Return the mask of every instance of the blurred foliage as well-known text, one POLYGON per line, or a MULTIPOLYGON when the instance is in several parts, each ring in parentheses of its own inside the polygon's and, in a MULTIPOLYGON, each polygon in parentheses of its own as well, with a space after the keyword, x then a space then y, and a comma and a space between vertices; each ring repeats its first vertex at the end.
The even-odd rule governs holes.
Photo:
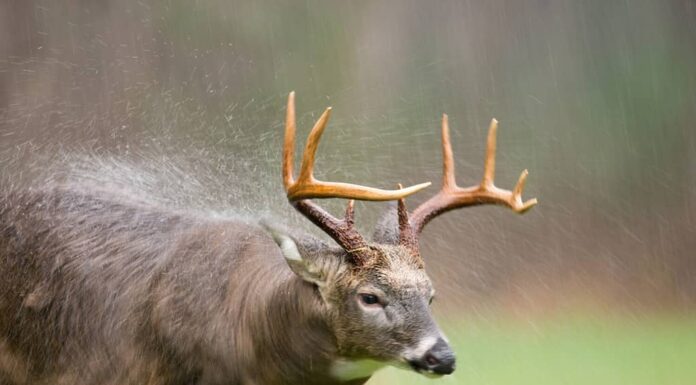
MULTIPOLYGON (((454 345, 459 347, 457 369, 453 375, 437 380, 438 384, 492 385, 496 384, 517 385, 563 384, 570 385, 613 385, 620 384, 643 385, 683 385, 692 383, 696 375, 696 368, 692 364, 696 354, 696 328, 693 320, 681 318, 640 318, 634 319, 620 318, 601 320, 583 317, 548 320, 541 323, 524 323, 495 320, 464 322, 448 334, 454 345)), ((416 384, 433 384, 431 380, 406 371, 391 368, 377 374, 369 384, 373 385, 403 383, 416 384)))
MULTIPOLYGON (((487 305, 511 311, 561 311, 586 303, 641 311, 691 308, 696 302, 696 134, 693 123, 696 113, 696 10, 692 1, 440 1, 339 1, 177 0, 159 1, 9 0, 0 3, 0 162, 4 179, 19 183, 66 151, 81 151, 187 171, 206 192, 181 199, 210 208, 270 212, 306 225, 284 202, 279 183, 279 158, 285 98, 290 89, 298 92, 299 135, 303 137, 324 107, 334 105, 334 115, 321 146, 317 171, 320 177, 389 187, 401 182, 440 181, 439 117, 446 111, 450 116, 460 184, 473 183, 480 177, 485 131, 491 118, 499 118, 498 185, 511 187, 522 169, 530 169, 526 197, 539 197, 540 205, 521 218, 499 208, 480 208, 453 213, 431 224, 422 239, 428 267, 444 302, 470 309, 487 305)), ((384 205, 368 203, 358 205, 360 226, 367 232, 384 205)), ((412 207, 427 193, 409 200, 412 207)), ((325 203, 336 210, 342 202, 325 203)), ((173 193, 181 182, 171 181, 173 193)))

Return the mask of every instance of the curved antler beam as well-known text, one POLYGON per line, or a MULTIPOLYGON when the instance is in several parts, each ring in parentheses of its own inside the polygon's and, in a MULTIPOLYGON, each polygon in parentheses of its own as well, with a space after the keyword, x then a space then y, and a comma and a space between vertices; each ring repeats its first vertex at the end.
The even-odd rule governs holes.
POLYGON ((317 121, 308 137, 303 156, 298 180, 293 179, 293 164, 296 126, 295 119, 295 113, 294 92, 290 92, 288 99, 285 136, 283 152, 283 180, 288 199, 292 201, 317 198, 340 198, 373 201, 382 201, 397 200, 415 193, 429 186, 430 182, 423 183, 398 190, 386 190, 354 184, 346 183, 321 181, 314 178, 313 171, 318 144, 330 117, 331 107, 327 108, 317 121))
POLYGON ((484 162, 484 174, 482 180, 478 185, 462 188, 457 185, 455 175, 453 153, 451 145, 448 121, 448 116, 443 113, 442 128, 443 170, 443 183, 440 192, 419 206, 414 212, 411 218, 411 224, 416 234, 420 233, 425 225, 433 218, 447 211, 468 206, 487 204, 497 204, 506 206, 518 213, 524 213, 539 202, 536 198, 525 201, 521 197, 528 173, 525 169, 521 174, 516 185, 512 191, 499 188, 494 184, 495 172, 495 158, 497 142, 497 127, 498 123, 496 119, 492 119, 489 128, 486 154, 484 162))

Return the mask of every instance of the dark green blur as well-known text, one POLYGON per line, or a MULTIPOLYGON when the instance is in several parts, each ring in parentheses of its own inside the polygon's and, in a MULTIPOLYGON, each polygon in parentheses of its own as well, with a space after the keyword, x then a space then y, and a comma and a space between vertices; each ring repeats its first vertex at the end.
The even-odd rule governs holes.
MULTIPOLYGON (((530 171, 525 198, 539 197, 540 204, 522 217, 497 206, 456 211, 434 221, 423 234, 422 250, 439 295, 434 312, 453 332, 462 359, 479 357, 462 363, 453 383, 490 384, 564 383, 573 384, 684 384, 694 370, 659 366, 665 357, 696 358, 693 328, 696 292, 696 5, 690 0, 656 1, 275 1, 185 0, 154 1, 4 0, 0 8, 0 181, 19 184, 69 152, 83 152, 142 164, 154 171, 175 168, 207 192, 198 196, 178 189, 174 176, 165 190, 181 196, 173 200, 212 209, 272 213, 315 230, 288 208, 280 186, 280 151, 286 93, 296 90, 300 144, 325 106, 334 106, 333 116, 319 150, 317 173, 321 178, 392 188, 398 183, 435 182, 433 187, 407 201, 411 208, 435 192, 440 180, 439 126, 442 112, 449 114, 460 185, 472 184, 480 179, 486 132, 491 117, 499 120, 497 185, 511 189, 523 168, 530 171), (648 321, 624 328, 615 318, 648 321), (484 324, 492 316, 491 328, 470 329, 472 324, 484 324), (579 371, 571 379, 575 363, 594 372, 579 371), (523 328, 539 323, 538 332, 523 328), (515 372, 496 371, 499 364, 515 372)), ((368 234, 384 204, 358 204, 358 226, 368 234)), ((344 202, 324 203, 337 211, 344 202)))

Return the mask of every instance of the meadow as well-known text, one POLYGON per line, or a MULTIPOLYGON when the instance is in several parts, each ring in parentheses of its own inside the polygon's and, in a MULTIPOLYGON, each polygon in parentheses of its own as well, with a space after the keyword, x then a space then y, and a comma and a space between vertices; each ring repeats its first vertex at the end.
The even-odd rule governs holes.
POLYGON ((464 320, 460 322, 449 322, 448 335, 457 352, 457 368, 454 375, 433 380, 402 370, 390 368, 379 372, 368 385, 411 384, 523 385, 563 384, 568 385, 696 385, 696 319, 685 316, 640 316, 608 317, 586 316, 565 317, 541 322, 502 320, 464 320))

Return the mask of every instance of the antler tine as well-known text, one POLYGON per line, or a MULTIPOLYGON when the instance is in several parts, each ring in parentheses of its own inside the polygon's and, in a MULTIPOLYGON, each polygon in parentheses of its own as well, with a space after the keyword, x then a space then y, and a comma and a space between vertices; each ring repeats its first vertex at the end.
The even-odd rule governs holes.
POLYGON ((296 201, 304 199, 321 198, 341 198, 374 201, 381 201, 396 200, 413 194, 429 186, 430 182, 423 183, 399 190, 386 190, 359 185, 346 183, 320 181, 314 178, 313 172, 315 157, 319 142, 330 116, 331 108, 327 108, 315 124, 308 138, 303 155, 299 177, 293 181, 293 156, 296 130, 294 104, 294 92, 291 92, 288 99, 288 108, 286 118, 286 129, 284 145, 283 166, 283 180, 289 201, 296 201))
POLYGON ((313 171, 316 153, 319 142, 330 117, 332 108, 328 106, 317 121, 309 134, 303 154, 298 182, 311 183, 315 181, 313 177, 313 171))
POLYGON ((294 184, 293 171, 296 127, 295 108, 295 92, 293 91, 289 94, 288 98, 286 114, 285 135, 284 140, 282 166, 283 183, 286 190, 294 184))
POLYGON ((355 201, 350 199, 347 205, 344 217, 344 220, 348 225, 353 226, 354 224, 354 205, 355 201))
MULTIPOLYGON (((409 220, 409 216, 404 197, 398 200, 397 212, 399 228, 399 244, 409 249, 414 255, 419 256, 420 254, 418 244, 418 240, 414 233, 409 220)), ((399 188, 403 188, 401 184, 398 184, 399 188)))
POLYGON ((482 180, 481 187, 488 188, 494 187, 496 153, 497 141, 497 130, 498 122, 494 117, 490 123, 488 132, 486 154, 484 164, 484 175, 482 180))
POLYGON ((528 174, 528 169, 523 170, 512 192, 499 188, 494 184, 495 172, 498 121, 493 117, 490 124, 487 140, 486 157, 484 167, 484 176, 479 189, 491 193, 493 201, 490 203, 497 203, 506 205, 518 213, 522 213, 528 210, 538 202, 536 198, 531 199, 523 203, 521 197, 528 174))
POLYGON ((448 114, 443 114, 442 121, 442 141, 443 163, 443 189, 452 189, 457 187, 455 176, 455 172, 453 156, 453 152, 451 146, 448 118, 448 114))
POLYGON ((539 202, 536 197, 523 202, 521 195, 523 191, 526 181, 526 179, 529 173, 527 169, 522 171, 522 172, 514 189, 513 190, 512 195, 515 202, 517 208, 515 211, 519 213, 523 213, 530 209, 539 202))
POLYGON ((416 209, 411 217, 411 224, 416 234, 420 233, 425 225, 433 218, 447 211, 463 207, 485 204, 498 204, 507 206, 517 213, 524 213, 538 203, 537 199, 531 199, 523 202, 521 197, 528 174, 527 169, 522 172, 515 187, 512 191, 499 188, 494 184, 495 174, 495 161, 497 142, 497 131, 498 121, 493 118, 490 124, 487 140, 486 154, 484 161, 484 174, 480 184, 464 188, 457 186, 454 174, 454 163, 449 132, 448 117, 444 114, 442 124, 443 168, 443 185, 440 192, 422 204, 416 209))

